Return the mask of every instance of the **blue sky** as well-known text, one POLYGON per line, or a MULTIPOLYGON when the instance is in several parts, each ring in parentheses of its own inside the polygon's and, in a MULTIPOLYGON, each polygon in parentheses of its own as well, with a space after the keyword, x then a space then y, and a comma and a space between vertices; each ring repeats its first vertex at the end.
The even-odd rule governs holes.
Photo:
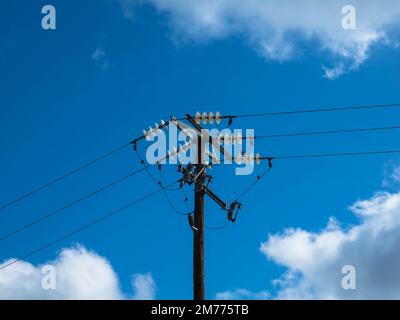
MULTIPOLYGON (((4 7, 0 27, 1 40, 0 48, 0 143, 2 150, 0 160, 0 202, 4 203, 93 158, 140 135, 143 129, 170 116, 201 111, 219 111, 224 115, 289 110, 302 108, 361 105, 399 102, 400 51, 379 42, 370 47, 368 59, 356 69, 332 80, 323 77, 322 65, 336 63, 333 52, 321 50, 320 42, 315 39, 302 42, 299 53, 281 61, 263 56, 249 44, 245 35, 232 34, 204 39, 183 36, 175 29, 167 13, 149 4, 135 7, 133 19, 125 17, 119 1, 50 1, 57 8, 57 30, 44 31, 40 26, 42 1, 11 1, 4 7)), ((332 215, 346 227, 360 222, 347 208, 357 200, 369 198, 378 190, 396 191, 396 186, 381 186, 387 169, 398 164, 399 156, 377 156, 371 157, 276 161, 272 171, 245 200, 237 223, 221 231, 206 230, 206 296, 212 298, 222 291, 244 288, 253 292, 267 291, 274 295, 277 289, 270 283, 287 269, 266 258, 258 249, 270 234, 276 234, 291 226, 316 232, 324 228, 332 215)), ((191 299, 192 234, 186 220, 171 211, 160 194, 115 217, 37 254, 26 260, 36 265, 54 259, 61 249, 79 243, 107 258, 118 276, 123 292, 131 293, 131 274, 151 272, 157 287, 157 299, 191 299)), ((145 174, 140 174, 110 190, 16 236, 1 242, 0 260, 18 257, 103 214, 154 190, 155 186, 145 174)), ((1 233, 9 231, 140 167, 134 151, 128 149, 0 213, 1 233)), ((400 110, 390 109, 268 118, 253 118, 234 121, 234 128, 254 128, 257 134, 397 125, 400 110)), ((277 155, 394 149, 398 147, 399 131, 267 140, 256 143, 256 150, 265 155, 277 155)), ((255 175, 248 177, 235 176, 233 167, 215 169, 213 188, 222 198, 231 200, 254 180, 255 175)), ((206 201, 206 223, 215 226, 223 224, 226 218, 211 200, 206 201)), ((178 192, 172 196, 183 211, 182 193, 178 192)), ((175 178, 174 168, 168 166, 165 180, 175 178)), ((142 154, 146 145, 140 145, 142 154)))

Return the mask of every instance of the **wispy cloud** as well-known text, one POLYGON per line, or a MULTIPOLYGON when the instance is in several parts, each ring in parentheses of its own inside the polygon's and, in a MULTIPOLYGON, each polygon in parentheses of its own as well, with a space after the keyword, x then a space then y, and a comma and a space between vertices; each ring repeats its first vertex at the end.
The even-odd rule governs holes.
POLYGON ((384 179, 382 183, 382 186, 386 188, 394 187, 398 187, 400 182, 400 166, 397 164, 389 163, 385 165, 384 174, 384 179))
POLYGON ((265 300, 270 298, 270 294, 266 291, 254 292, 244 289, 234 289, 236 290, 227 291, 219 293, 217 293, 216 298, 218 300, 265 300))
POLYGON ((92 52, 91 58, 96 64, 100 66, 101 70, 104 72, 108 71, 109 67, 109 62, 107 54, 105 50, 102 46, 98 45, 93 53, 92 52))
POLYGON ((133 276, 132 283, 135 293, 133 297, 134 300, 151 300, 155 299, 156 289, 156 285, 151 273, 148 273, 144 274, 136 274, 133 276))
POLYGON ((138 4, 142 2, 141 0, 118 0, 121 6, 123 14, 127 19, 129 19, 133 20, 135 17, 135 8, 138 4))

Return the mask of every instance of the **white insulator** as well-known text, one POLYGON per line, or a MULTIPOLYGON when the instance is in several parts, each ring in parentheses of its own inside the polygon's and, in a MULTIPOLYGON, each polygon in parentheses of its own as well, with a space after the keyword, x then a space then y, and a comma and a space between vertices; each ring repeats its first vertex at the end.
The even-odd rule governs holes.
POLYGON ((161 125, 162 127, 166 127, 166 124, 164 120, 161 120, 161 125))
POLYGON ((219 144, 221 144, 222 140, 222 135, 219 133, 218 132, 216 139, 219 144))
POLYGON ((177 151, 175 147, 173 147, 172 151, 168 151, 168 154, 169 158, 174 159, 176 155, 177 151))
POLYGON ((212 124, 214 123, 215 118, 214 117, 214 113, 212 112, 210 112, 208 116, 209 123, 212 124))
POLYGON ((144 130, 143 128, 142 132, 144 137, 145 136, 146 138, 147 134, 146 130, 144 130))
POLYGON ((236 163, 239 164, 239 165, 243 163, 243 156, 240 152, 236 157, 236 163))
POLYGON ((236 139, 237 137, 237 141, 241 146, 242 142, 242 138, 243 138, 241 133, 238 133, 236 139))
POLYGON ((250 153, 248 157, 249 164, 250 163, 254 163, 254 154, 250 153))
POLYGON ((208 114, 205 112, 203 112, 202 117, 202 121, 204 125, 206 125, 208 121, 208 114))
POLYGON ((221 115, 219 111, 217 112, 216 112, 215 116, 215 120, 217 124, 220 124, 221 120, 221 115))
POLYGON ((249 158, 246 152, 243 157, 244 161, 244 165, 245 163, 247 165, 249 161, 249 158))
POLYGON ((256 163, 259 165, 261 161, 261 155, 258 153, 257 152, 255 159, 256 163))
POLYGON ((249 136, 248 139, 251 146, 254 146, 254 136, 249 136))
POLYGON ((230 144, 231 138, 229 134, 225 134, 224 139, 224 143, 226 144, 230 144))
POLYGON ((198 124, 200 124, 201 120, 201 118, 202 118, 200 113, 198 112, 196 112, 195 118, 195 122, 198 124))

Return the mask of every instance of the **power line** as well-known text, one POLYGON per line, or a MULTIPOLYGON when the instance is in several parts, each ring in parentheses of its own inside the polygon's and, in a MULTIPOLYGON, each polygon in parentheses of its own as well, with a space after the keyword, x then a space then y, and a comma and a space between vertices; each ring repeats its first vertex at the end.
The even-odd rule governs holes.
POLYGON ((236 201, 237 200, 241 199, 246 195, 257 185, 259 181, 265 177, 270 171, 272 167, 268 167, 261 175, 257 176, 256 180, 246 189, 240 195, 236 197, 236 201))
POLYGON ((276 138, 300 136, 317 135, 333 134, 346 133, 367 132, 380 131, 400 129, 400 126, 388 126, 386 127, 374 127, 366 128, 344 129, 333 130, 321 131, 311 131, 301 132, 285 133, 275 134, 265 135, 255 136, 254 139, 276 138))
MULTIPOLYGON (((205 224, 205 228, 210 230, 217 231, 221 230, 227 227, 230 223, 228 220, 227 222, 219 226, 212 226, 205 224)), ((181 189, 183 194, 185 198, 185 203, 188 209, 188 210, 192 210, 186 200, 188 199, 187 195, 184 191, 184 189, 181 189)))
POLYGON ((31 227, 51 217, 56 215, 73 206, 81 202, 90 198, 99 193, 104 191, 117 184, 132 177, 145 170, 145 166, 131 173, 112 182, 80 198, 60 208, 53 211, 52 212, 37 219, 0 237, 0 242, 31 227))
POLYGON ((228 221, 226 222, 220 226, 215 227, 213 226, 205 225, 205 228, 210 230, 217 231, 224 229, 230 225, 230 221, 228 221))
MULTIPOLYGON (((153 182, 157 185, 162 185, 161 176, 159 182, 152 174, 149 169, 149 165, 145 165, 145 161, 142 158, 140 154, 136 148, 135 147, 135 151, 140 162, 142 166, 143 165, 146 172, 146 173, 153 182)), ((175 191, 178 189, 171 189, 167 188, 169 192, 170 191, 175 191)))
MULTIPOLYGON (((10 266, 31 256, 59 242, 78 233, 91 227, 119 213, 127 209, 148 198, 158 193, 164 189, 160 188, 126 205, 103 216, 68 233, 40 247, 26 254, 21 257, 6 264, 0 267, 0 270, 10 266)), ((168 187, 173 185, 178 182, 174 182, 170 184, 169 183, 168 187)))
POLYGON ((0 206, 0 211, 1 211, 31 196, 36 193, 45 189, 51 186, 84 169, 108 157, 131 145, 131 142, 123 145, 115 149, 100 156, 93 160, 88 162, 83 165, 72 170, 61 176, 56 178, 45 184, 13 200, 0 206))
MULTIPOLYGON (((264 113, 247 114, 231 116, 224 116, 220 118, 242 118, 255 117, 270 116, 287 115, 307 113, 340 111, 370 109, 376 109, 396 107, 400 107, 400 103, 395 103, 391 104, 385 104, 373 105, 327 108, 318 108, 288 111, 283 111, 264 113)), ((45 189, 56 183, 61 181, 74 174, 82 170, 127 147, 133 143, 132 141, 106 153, 91 161, 77 168, 72 170, 61 176, 56 178, 45 184, 11 201, 0 206, 0 211, 1 211, 31 196, 36 193, 45 189)), ((330 132, 297 133, 265 136, 262 138, 268 138, 300 135, 323 134, 346 132, 369 131, 395 129, 399 128, 394 126, 389 128, 370 128, 360 129, 338 130, 330 132)), ((143 137, 134 140, 135 143, 143 137)), ((182 120, 186 118, 179 118, 182 120)))
POLYGON ((394 103, 392 104, 388 104, 366 105, 360 106, 340 107, 318 108, 304 109, 289 111, 280 111, 264 113, 258 113, 238 115, 228 116, 224 116, 220 118, 239 118, 262 117, 274 116, 289 115, 311 113, 331 112, 340 111, 360 110, 371 109, 395 108, 400 107, 400 103, 394 103))
POLYGON ((171 189, 163 186, 162 180, 161 177, 161 168, 159 169, 160 171, 160 178, 157 182, 157 180, 151 173, 147 166, 146 167, 144 161, 140 155, 140 154, 136 148, 135 149, 136 153, 141 164, 145 166, 146 172, 149 177, 154 183, 162 188, 166 199, 168 204, 173 211, 175 213, 182 216, 186 216, 190 215, 193 211, 187 212, 183 212, 177 209, 173 203, 169 196, 168 191, 176 191, 176 189, 171 189))
POLYGON ((311 154, 295 155, 278 156, 274 157, 260 157, 260 160, 278 160, 291 159, 312 158, 334 157, 347 156, 357 156, 370 155, 391 154, 400 154, 400 150, 384 150, 380 151, 376 151, 354 152, 332 153, 311 154))
POLYGON ((242 198, 246 195, 257 185, 259 181, 263 178, 271 171, 272 167, 272 160, 289 159, 314 158, 332 157, 347 156, 357 156, 368 155, 391 154, 400 153, 400 150, 385 150, 383 151, 375 151, 359 152, 337 153, 316 154, 292 155, 285 156, 267 157, 260 157, 260 160, 269 160, 269 166, 261 175, 257 176, 256 180, 244 191, 240 195, 236 197, 236 201, 242 198))
POLYGON ((174 205, 168 194, 167 190, 163 187, 164 194, 169 205, 172 210, 177 214, 183 216, 187 216, 191 214, 192 214, 193 210, 191 210, 188 212, 184 212, 177 209, 174 205))

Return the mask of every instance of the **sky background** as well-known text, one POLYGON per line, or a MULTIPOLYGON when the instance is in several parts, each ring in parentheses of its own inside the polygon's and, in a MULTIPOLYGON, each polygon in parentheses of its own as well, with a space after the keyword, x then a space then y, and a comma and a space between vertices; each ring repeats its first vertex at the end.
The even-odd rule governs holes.
MULTIPOLYGON (((198 38, 186 26, 188 21, 180 20, 187 33, 176 27, 176 19, 169 14, 173 9, 159 7, 150 1, 137 6, 129 1, 48 1, 57 8, 57 30, 44 31, 41 26, 43 0, 18 1, 3 6, 0 22, 0 203, 4 203, 140 135, 143 129, 172 115, 177 116, 198 111, 219 111, 224 115, 280 111, 316 107, 336 107, 400 102, 399 92, 400 52, 387 41, 377 41, 368 48, 368 57, 356 66, 354 61, 345 60, 348 71, 336 79, 325 78, 323 65, 340 65, 343 58, 322 44, 317 34, 300 43, 289 57, 266 56, 256 49, 249 31, 220 33, 198 38)), ((220 293, 239 289, 248 290, 250 297, 277 296, 279 288, 271 283, 287 271, 287 265, 260 251, 260 245, 273 235, 291 227, 318 233, 324 229, 331 216, 339 220, 343 231, 362 223, 362 219, 347 208, 359 199, 370 199, 376 191, 398 192, 396 181, 387 181, 400 156, 383 156, 275 161, 273 171, 245 198, 238 222, 221 231, 206 230, 205 255, 207 298, 214 298, 220 293)), ((192 233, 185 218, 174 214, 161 193, 121 214, 26 259, 35 266, 56 259, 61 249, 79 244, 108 260, 117 276, 123 296, 132 296, 132 275, 150 273, 156 287, 155 297, 161 299, 190 299, 192 295, 192 233)), ((16 236, 0 242, 0 261, 18 257, 70 231, 155 189, 155 185, 144 172, 111 189, 16 236)), ((140 164, 133 150, 129 148, 52 187, 0 212, 0 233, 4 234, 71 201, 139 168, 140 164)), ((235 120, 232 128, 253 128, 258 135, 291 132, 399 125, 400 109, 388 109, 299 115, 235 120)), ((382 132, 258 140, 255 149, 263 155, 282 155, 398 149, 399 130, 382 132)), ((265 167, 265 163, 251 176, 235 176, 233 166, 213 169, 213 190, 224 199, 231 201, 248 186, 265 167)), ((212 201, 206 199, 206 225, 221 226, 227 218, 212 201)), ((182 193, 176 191, 170 195, 181 210, 185 210, 182 193)), ((176 167, 166 166, 165 181, 177 178, 176 167)), ((146 145, 140 143, 139 148, 144 155, 146 145)), ((191 188, 186 188, 192 205, 191 188)), ((396 34, 396 27, 390 27, 390 32, 396 34)))

